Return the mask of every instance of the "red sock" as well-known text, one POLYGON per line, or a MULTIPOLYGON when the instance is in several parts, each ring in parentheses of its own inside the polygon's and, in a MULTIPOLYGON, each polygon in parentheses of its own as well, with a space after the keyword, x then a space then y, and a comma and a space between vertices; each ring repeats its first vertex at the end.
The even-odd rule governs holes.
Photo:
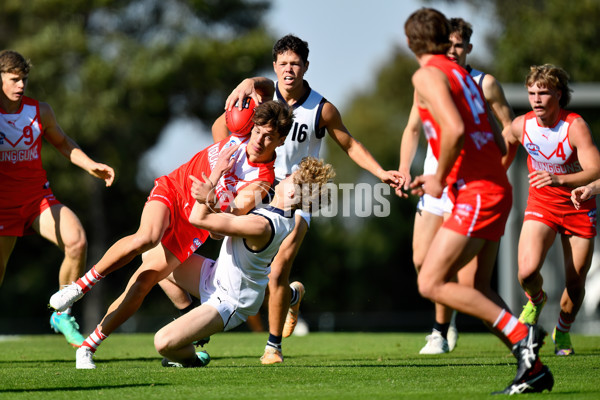
POLYGON ((107 337, 107 335, 104 335, 101 331, 99 327, 97 327, 92 334, 89 335, 84 341, 81 346, 85 346, 90 348, 94 353, 98 347, 107 337))
POLYGON ((82 288, 83 293, 86 293, 100 280, 105 277, 101 275, 96 271, 94 266, 82 277, 75 282, 82 288))
POLYGON ((526 291, 525 293, 527 297, 528 297, 529 301, 535 305, 538 305, 542 303, 544 298, 544 293, 542 289, 541 289, 535 294, 530 296, 526 291))
POLYGON ((503 309, 499 315, 496 321, 493 326, 503 333, 509 340, 513 344, 517 343, 521 340, 527 336, 528 332, 527 326, 523 323, 519 322, 517 318, 505 310, 503 309))
POLYGON ((557 330, 561 331, 562 332, 569 332, 572 324, 574 322, 574 318, 568 317, 561 311, 559 315, 559 317, 558 322, 556 326, 557 330))

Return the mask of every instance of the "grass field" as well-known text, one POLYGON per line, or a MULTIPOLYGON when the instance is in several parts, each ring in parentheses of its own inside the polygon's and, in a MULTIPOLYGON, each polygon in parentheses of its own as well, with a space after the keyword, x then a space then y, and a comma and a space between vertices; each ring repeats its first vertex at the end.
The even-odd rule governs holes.
MULTIPOLYGON (((146 399, 396 399, 400 398, 431 399, 466 399, 489 398, 490 392, 504 388, 514 377, 515 361, 506 348, 491 334, 461 334, 457 347, 453 353, 437 356, 421 356, 417 354, 424 341, 424 334, 402 333, 312 333, 303 337, 294 337, 284 340, 285 361, 282 365, 262 366, 259 361, 266 338, 265 334, 247 333, 227 333, 214 336, 206 348, 213 358, 209 366, 199 369, 163 368, 153 346, 153 334, 113 334, 100 348, 96 357, 97 370, 75 370, 74 353, 59 334, 0 338, 0 399, 146 399)), ((570 357, 554 357, 552 342, 548 337, 541 357, 554 373, 555 383, 551 398, 600 399, 600 336, 572 336, 577 355, 570 357)), ((543 394, 522 395, 528 397, 550 396, 547 392, 543 394)))

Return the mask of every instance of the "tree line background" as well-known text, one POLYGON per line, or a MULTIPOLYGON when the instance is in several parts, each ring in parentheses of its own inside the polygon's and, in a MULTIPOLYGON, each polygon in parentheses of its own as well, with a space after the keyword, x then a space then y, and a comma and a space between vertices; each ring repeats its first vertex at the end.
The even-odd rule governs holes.
MULTIPOLYGON (((86 229, 89 243, 88 269, 115 240, 136 231, 149 188, 140 188, 136 181, 141 158, 154 145, 166 124, 179 118, 196 117, 208 127, 221 112, 227 94, 244 78, 271 69, 271 48, 277 37, 267 30, 264 18, 270 1, 228 0, 38 0, 34 1, 4 0, 0 5, 0 48, 17 50, 34 62, 26 95, 50 103, 61 126, 93 159, 114 166, 118 178, 110 189, 72 165, 47 143, 43 147, 43 161, 56 197, 76 212, 86 229)), ((420 320, 429 327, 433 310, 430 304, 418 295, 411 251, 412 228, 416 199, 403 200, 390 193, 391 215, 386 218, 315 218, 294 265, 292 279, 301 279, 309 289, 302 308, 311 325, 329 326, 318 316, 337 315, 338 326, 360 329, 421 329, 420 320)), ((500 33, 486 39, 492 56, 488 62, 477 59, 476 50, 469 60, 472 65, 494 75, 501 82, 523 82, 531 64, 553 63, 566 69, 574 82, 600 82, 600 55, 596 43, 600 35, 600 0, 565 2, 558 0, 463 0, 496 15, 500 33)), ((418 65, 411 54, 399 47, 390 50, 390 57, 377 72, 374 86, 357 93, 342 112, 347 127, 358 140, 363 142, 385 169, 398 168, 400 138, 412 104, 411 76, 418 65)), ((4 283, 0 290, 0 334, 45 332, 50 312, 46 307, 49 296, 57 290, 57 274, 63 253, 36 235, 19 239, 8 265, 4 283)), ((74 309, 87 334, 124 287, 139 259, 99 283, 74 309)), ((122 327, 124 331, 152 330, 177 314, 167 299, 156 287, 132 321, 122 327)), ((337 182, 375 182, 373 177, 356 166, 337 146, 329 145, 327 158, 337 169, 337 182)), ((596 135, 600 130, 600 120, 595 109, 579 110, 596 135)), ((200 248, 201 254, 216 258, 220 242, 209 242, 200 248)), ((385 12, 385 1, 375 5, 373 13, 385 12)), ((415 174, 423 163, 416 160, 415 174)))

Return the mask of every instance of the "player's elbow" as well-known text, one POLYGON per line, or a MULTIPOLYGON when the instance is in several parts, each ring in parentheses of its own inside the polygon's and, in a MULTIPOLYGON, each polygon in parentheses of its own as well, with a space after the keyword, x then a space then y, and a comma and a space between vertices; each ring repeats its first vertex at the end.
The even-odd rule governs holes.
POLYGON ((188 219, 189 223, 196 227, 200 228, 202 224, 202 218, 198 215, 196 213, 192 213, 188 219))

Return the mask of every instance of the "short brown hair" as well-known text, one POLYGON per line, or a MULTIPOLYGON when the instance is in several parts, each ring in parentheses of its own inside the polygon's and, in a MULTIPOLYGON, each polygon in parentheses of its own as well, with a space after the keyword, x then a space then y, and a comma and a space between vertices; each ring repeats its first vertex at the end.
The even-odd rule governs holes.
POLYGON ((0 73, 11 73, 21 75, 28 75, 32 65, 29 60, 25 59, 21 54, 15 51, 9 50, 4 50, 0 52, 0 73))
POLYGON ((292 126, 294 117, 292 109, 286 104, 280 101, 272 100, 265 102, 256 107, 254 115, 252 119, 255 125, 262 126, 270 126, 273 130, 278 132, 280 137, 284 137, 287 136, 292 126))
POLYGON ((416 56, 424 54, 446 54, 451 45, 449 37, 450 35, 450 27, 449 22, 445 16, 440 12, 431 8, 421 8, 409 16, 405 23, 405 33, 408 39, 408 43, 409 47, 416 56))
POLYGON ((545 64, 540 66, 535 65, 530 67, 530 71, 527 75, 525 85, 529 87, 537 83, 541 87, 553 90, 557 90, 561 92, 561 97, 559 101, 560 108, 565 108, 571 100, 571 94, 572 90, 569 87, 569 76, 567 72, 561 68, 550 64, 545 64))
POLYGON ((469 43, 473 32, 472 25, 463 19, 461 18, 452 18, 449 20, 450 26, 450 34, 457 33, 465 43, 469 43))

